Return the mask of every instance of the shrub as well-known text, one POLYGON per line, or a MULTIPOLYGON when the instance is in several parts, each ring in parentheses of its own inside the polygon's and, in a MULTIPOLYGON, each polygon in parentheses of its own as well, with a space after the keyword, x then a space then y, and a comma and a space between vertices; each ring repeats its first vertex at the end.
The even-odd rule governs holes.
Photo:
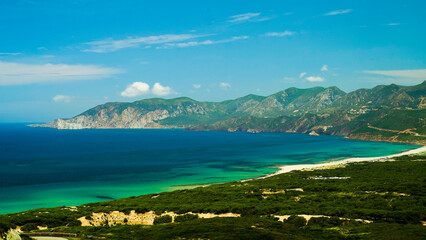
POLYGON ((23 225, 21 229, 24 231, 30 231, 38 229, 37 225, 38 226, 36 223, 28 223, 24 225, 23 225))
POLYGON ((286 220, 285 219, 285 223, 291 224, 295 226, 301 228, 299 227, 303 227, 305 226, 307 222, 305 218, 293 215, 291 216, 286 220))
POLYGON ((0 234, 3 233, 7 232, 8 230, 12 228, 16 228, 16 225, 12 223, 6 222, 0 222, 0 234))
POLYGON ((75 220, 71 222, 67 225, 70 227, 81 226, 81 224, 82 224, 80 220, 75 220))
POLYGON ((167 223, 171 223, 172 221, 172 217, 169 215, 163 215, 165 216, 156 217, 154 220, 154 225, 159 224, 167 223))
POLYGON ((332 227, 341 226, 343 222, 342 220, 341 220, 337 217, 333 217, 329 218, 325 217, 319 217, 317 218, 311 218, 308 223, 309 226, 315 225, 323 227, 332 227))

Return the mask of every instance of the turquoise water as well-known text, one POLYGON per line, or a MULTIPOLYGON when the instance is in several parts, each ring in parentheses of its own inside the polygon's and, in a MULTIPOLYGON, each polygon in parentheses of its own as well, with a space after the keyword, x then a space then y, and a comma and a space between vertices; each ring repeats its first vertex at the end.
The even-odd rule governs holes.
POLYGON ((302 134, 273 133, 251 134, 240 132, 197 132, 174 129, 144 130, 107 129, 103 130, 61 130, 42 128, 29 128, 22 124, 0 124, 0 213, 8 213, 43 207, 69 206, 177 189, 194 185, 232 181, 256 177, 275 172, 278 165, 295 164, 305 164, 356 157, 383 156, 417 148, 411 145, 356 141, 332 136, 323 136, 315 137, 302 134))

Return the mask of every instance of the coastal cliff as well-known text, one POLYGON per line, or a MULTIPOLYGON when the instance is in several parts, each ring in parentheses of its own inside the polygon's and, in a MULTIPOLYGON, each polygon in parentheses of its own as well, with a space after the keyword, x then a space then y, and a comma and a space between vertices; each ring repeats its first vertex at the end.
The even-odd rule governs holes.
POLYGON ((166 110, 158 110, 150 111, 146 113, 141 112, 136 109, 129 107, 124 110, 119 114, 115 113, 113 114, 108 114, 107 110, 104 109, 100 111, 95 115, 80 115, 75 117, 71 119, 57 119, 49 123, 37 125, 32 125, 35 126, 48 127, 60 129, 73 129, 96 128, 161 128, 165 127, 155 122, 164 119, 170 117, 171 114, 166 110))

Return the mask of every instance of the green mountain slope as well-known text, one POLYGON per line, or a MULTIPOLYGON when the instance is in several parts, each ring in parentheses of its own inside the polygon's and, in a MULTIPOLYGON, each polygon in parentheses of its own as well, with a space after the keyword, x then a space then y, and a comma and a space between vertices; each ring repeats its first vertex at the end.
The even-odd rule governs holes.
MULTIPOLYGON (((426 116, 425 102, 426 90, 426 81, 416 86, 404 87, 395 85, 379 86, 372 89, 362 89, 351 92, 338 98, 326 107, 320 108, 315 115, 315 109, 298 114, 293 112, 284 116, 266 118, 262 117, 244 116, 236 118, 231 118, 211 124, 192 127, 191 130, 216 130, 262 132, 293 132, 318 134, 342 135, 355 139, 381 141, 402 142, 420 144, 426 144, 425 130, 426 116)), ((274 99, 280 94, 273 94, 274 99)), ((319 98, 312 98, 311 101, 315 101, 319 98)), ((303 105, 299 109, 303 109, 303 105)))
POLYGON ((426 84, 426 80, 423 83, 416 86, 405 87, 393 84, 389 85, 380 85, 370 89, 361 89, 351 92, 334 102, 332 106, 333 108, 352 109, 350 108, 357 109, 368 107, 401 108, 413 108, 411 109, 425 108, 426 100, 425 102, 426 84))
POLYGON ((336 87, 325 88, 319 87, 316 87, 307 89, 290 88, 266 97, 263 101, 247 110, 250 115, 260 117, 274 117, 286 115, 300 115, 307 112, 312 113, 316 113, 329 106, 337 99, 341 98, 345 93, 336 87))
POLYGON ((62 129, 103 128, 146 128, 189 127, 201 124, 209 124, 230 118, 243 116, 274 117, 297 113, 299 115, 308 112, 318 112, 322 109, 330 105, 335 100, 344 95, 344 92, 335 87, 329 88, 324 88, 319 87, 315 88, 305 89, 290 88, 267 97, 253 95, 249 95, 237 99, 220 102, 201 102, 185 97, 170 99, 153 98, 136 101, 131 103, 115 102, 108 103, 97 106, 82 113, 71 119, 58 119, 50 123, 35 126, 52 127, 62 129))
POLYGON ((370 89, 359 89, 347 94, 336 87, 323 88, 317 87, 305 89, 289 88, 266 97, 251 94, 237 99, 220 102, 201 102, 185 97, 170 99, 154 98, 137 101, 131 103, 119 102, 108 103, 97 106, 70 119, 57 119, 53 122, 35 126, 50 127, 62 129, 101 128, 184 128, 191 130, 211 130, 234 131, 267 132, 294 132, 303 133, 341 135, 359 139, 403 142, 424 143, 424 124, 426 104, 426 81, 416 86, 380 85, 370 89))

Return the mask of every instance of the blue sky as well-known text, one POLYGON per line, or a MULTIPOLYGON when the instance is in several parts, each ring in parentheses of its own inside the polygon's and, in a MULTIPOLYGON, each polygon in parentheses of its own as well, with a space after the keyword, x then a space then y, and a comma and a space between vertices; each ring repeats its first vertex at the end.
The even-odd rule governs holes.
POLYGON ((426 21, 425 17, 426 1, 361 1, 198 1, 62 0, 1 0, 0 8, 0 122, 39 122, 74 116, 93 106, 111 101, 132 101, 153 97, 171 98, 185 96, 204 101, 219 101, 243 96, 249 94, 268 95, 290 87, 337 86, 345 91, 372 87, 379 84, 389 84, 414 85, 426 80, 426 21))

